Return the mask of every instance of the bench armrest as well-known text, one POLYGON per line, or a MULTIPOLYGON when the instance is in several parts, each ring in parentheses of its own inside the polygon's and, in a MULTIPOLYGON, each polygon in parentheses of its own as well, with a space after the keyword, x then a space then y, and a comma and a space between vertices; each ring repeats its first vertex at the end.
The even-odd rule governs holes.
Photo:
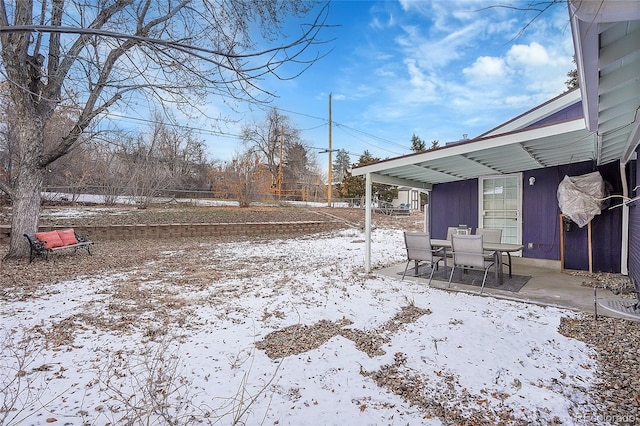
POLYGON ((80 243, 94 243, 85 235, 80 235, 74 230, 75 237, 79 244, 80 243))
POLYGON ((23 235, 28 241, 33 251, 43 251, 45 250, 44 243, 38 239, 35 235, 23 234, 23 235))

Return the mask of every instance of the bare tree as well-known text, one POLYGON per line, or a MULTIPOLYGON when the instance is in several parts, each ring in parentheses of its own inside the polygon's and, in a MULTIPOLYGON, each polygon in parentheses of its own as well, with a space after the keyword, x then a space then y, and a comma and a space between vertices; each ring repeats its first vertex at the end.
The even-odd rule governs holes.
MULTIPOLYGON (((92 184, 99 188, 103 201, 107 205, 115 205, 120 198, 126 194, 126 186, 128 182, 130 166, 125 160, 124 151, 121 145, 108 143, 100 144, 92 144, 93 149, 91 155, 94 162, 94 171, 92 184)), ((125 135, 119 135, 118 139, 121 141, 127 140, 129 137, 125 135)))
POLYGON ((277 180, 281 161, 280 153, 282 148, 283 156, 293 145, 301 143, 300 136, 300 132, 291 122, 290 118, 275 108, 271 108, 267 113, 264 121, 260 123, 244 126, 242 133, 242 139, 245 147, 255 152, 260 154, 262 160, 271 174, 274 185, 277 180))
POLYGON ((42 187, 48 165, 68 153, 92 123, 117 106, 122 109, 135 108, 142 100, 165 106, 185 107, 204 104, 207 95, 213 94, 237 99, 268 100, 270 94, 259 89, 257 83, 269 73, 281 79, 294 78, 323 54, 315 49, 328 12, 328 5, 319 8, 319 12, 308 24, 300 26, 300 33, 283 44, 273 45, 288 15, 303 17, 314 11, 315 3, 297 0, 247 2, 243 0, 106 0, 95 2, 76 0, 30 0, 12 1, 0 0, 0 42, 2 47, 0 70, 8 83, 10 96, 16 112, 15 177, 12 181, 0 181, 0 189, 10 197, 13 207, 11 240, 7 257, 25 257, 29 248, 20 235, 37 231, 42 187), (77 102, 78 114, 58 143, 48 148, 45 144, 45 129, 57 108, 77 102), (298 65, 291 75, 284 74, 286 64, 298 65), (256 40, 256 26, 261 29, 262 41, 256 40))
POLYGON ((240 207, 247 207, 260 196, 266 194, 271 184, 271 178, 268 170, 267 170, 257 154, 251 150, 247 150, 234 156, 232 161, 224 164, 214 171, 214 177, 216 181, 214 192, 228 194, 237 200, 240 207))

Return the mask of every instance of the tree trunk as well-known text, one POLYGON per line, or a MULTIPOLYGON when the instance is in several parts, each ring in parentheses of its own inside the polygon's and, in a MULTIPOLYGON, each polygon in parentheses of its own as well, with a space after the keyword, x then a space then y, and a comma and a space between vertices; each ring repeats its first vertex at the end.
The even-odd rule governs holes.
POLYGON ((41 193, 45 170, 38 162, 43 145, 43 126, 39 126, 31 121, 23 120, 18 126, 20 133, 19 137, 29 141, 20 145, 19 159, 18 174, 11 196, 12 206, 11 237, 8 252, 4 259, 28 257, 29 253, 29 245, 23 234, 34 234, 37 230, 39 219, 41 199, 41 193))

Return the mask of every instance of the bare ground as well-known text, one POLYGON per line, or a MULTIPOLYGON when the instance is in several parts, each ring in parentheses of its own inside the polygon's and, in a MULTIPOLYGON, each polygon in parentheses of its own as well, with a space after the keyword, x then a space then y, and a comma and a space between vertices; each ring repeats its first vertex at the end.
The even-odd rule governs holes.
MULTIPOLYGON (((363 209, 307 207, 251 207, 247 208, 229 207, 200 207, 177 205, 169 205, 142 209, 131 207, 105 207, 95 206, 77 207, 71 206, 49 207, 42 210, 40 224, 44 226, 75 226, 125 224, 215 223, 284 222, 296 221, 341 220, 346 227, 364 228, 364 213, 363 209), (91 214, 78 215, 80 209, 91 214)), ((94 255, 88 258, 83 250, 74 255, 70 250, 52 254, 48 263, 39 258, 29 264, 28 259, 1 261, 0 289, 18 291, 25 296, 45 283, 68 280, 80 276, 98 274, 106 271, 110 273, 125 272, 157 259, 160 252, 171 250, 192 251, 197 252, 199 241, 230 241, 249 237, 235 237, 192 239, 116 241, 95 241, 91 250, 94 255)), ((393 229, 422 230, 422 214, 418 212, 405 216, 372 215, 372 226, 393 229)), ((0 210, 0 224, 10 224, 10 210, 6 208, 0 210)), ((4 255, 8 250, 8 246, 0 244, 0 252, 4 255)), ((287 235, 283 238, 293 238, 297 235, 287 235)), ((195 261, 198 256, 186 256, 195 261)), ((264 238, 254 237, 258 241, 264 238)))

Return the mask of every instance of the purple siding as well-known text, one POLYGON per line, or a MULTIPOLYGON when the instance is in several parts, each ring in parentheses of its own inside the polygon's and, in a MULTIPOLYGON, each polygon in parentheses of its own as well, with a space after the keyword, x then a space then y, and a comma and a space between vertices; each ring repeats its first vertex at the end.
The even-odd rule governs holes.
POLYGON ((546 169, 539 169, 523 173, 523 222, 522 239, 524 247, 523 256, 533 258, 557 260, 560 258, 559 239, 559 216, 560 212, 557 199, 557 187, 566 172, 557 167, 546 169), (534 186, 529 185, 530 176, 536 179, 534 186), (534 247, 528 248, 530 243, 534 247))
POLYGON ((478 223, 478 179, 454 182, 443 184, 435 185, 430 195, 429 202, 429 230, 434 239, 446 239, 447 227, 463 224, 475 229, 478 223))
POLYGON ((530 125, 526 128, 533 127, 543 125, 547 125, 568 120, 584 117, 582 102, 581 101, 553 114, 530 125))
MULTIPOLYGON (((557 199, 557 187, 565 175, 576 176, 594 171, 592 162, 581 163, 523 172, 523 231, 524 257, 560 260, 560 242, 559 209, 557 199), (532 187, 528 183, 531 176, 537 179, 532 187), (529 244, 533 244, 533 248, 529 249, 529 244)), ((476 229, 478 212, 478 179, 473 180, 435 185, 430 196, 430 233, 436 238, 445 238, 447 227, 464 223, 476 229)), ((593 270, 605 272, 620 272, 621 240, 621 209, 605 210, 592 220, 592 236, 593 270)), ((564 233, 565 257, 565 269, 588 270, 588 254, 587 227, 579 228, 574 224, 572 230, 564 233)), ((619 174, 619 163, 612 163, 598 168, 604 179, 612 185, 612 193, 621 194, 621 180, 619 174)), ((640 261, 640 241, 637 241, 638 255, 640 261)))
MULTIPOLYGON (((595 216, 592 221, 592 247, 593 263, 592 267, 594 272, 620 272, 621 240, 621 209, 609 210, 605 208, 600 215, 595 216)), ((574 223, 570 231, 564 231, 564 238, 565 254, 564 265, 566 269, 583 270, 589 270, 588 253, 588 227, 579 228, 574 223)), ((557 181, 548 188, 549 196, 553 196, 557 206, 557 187, 565 175, 576 176, 595 171, 591 162, 584 162, 579 164, 566 165, 555 168, 542 170, 548 172, 555 169, 557 181)), ((610 184, 612 194, 622 194, 622 186, 619 171, 619 163, 615 162, 596 168, 606 182, 610 184)), ((554 222, 558 229, 557 233, 558 237, 553 243, 558 245, 558 255, 551 259, 559 259, 559 207, 554 222)), ((523 229, 523 233, 528 232, 530 237, 535 238, 538 230, 529 224, 523 229)), ((530 250, 524 255, 527 257, 548 258, 531 252, 536 250, 530 250)), ((531 217, 530 211, 523 207, 523 215, 526 221, 531 217)), ((523 234, 523 241, 526 247, 529 240, 525 240, 523 234)), ((614 199, 612 203, 618 203, 621 199, 614 199)), ((551 219, 547 216, 547 222, 551 219)), ((538 200, 533 200, 534 204, 538 200)))
MULTIPOLYGON (((637 290, 640 291, 640 199, 629 204, 629 258, 628 265, 630 278, 635 285, 637 290)), ((630 176, 629 183, 631 191, 640 184, 640 161, 636 160, 630 163, 630 176)), ((640 188, 634 192, 630 192, 629 196, 633 198, 640 195, 640 188)), ((640 157, 640 146, 635 150, 640 157)))

